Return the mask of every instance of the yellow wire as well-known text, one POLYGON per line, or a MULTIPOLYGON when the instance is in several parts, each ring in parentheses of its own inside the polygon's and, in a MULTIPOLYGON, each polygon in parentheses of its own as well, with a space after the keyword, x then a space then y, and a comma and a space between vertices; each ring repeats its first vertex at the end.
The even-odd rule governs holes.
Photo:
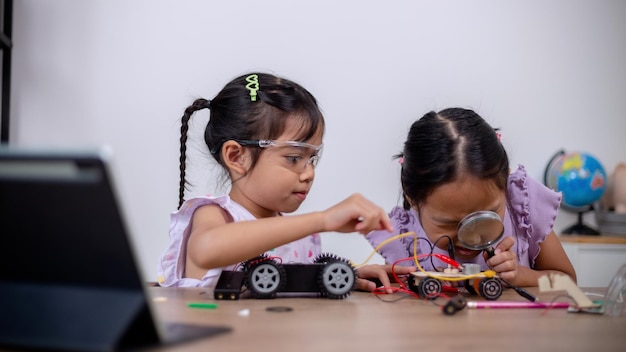
POLYGON ((379 250, 381 248, 390 242, 394 240, 402 238, 407 236, 412 235, 416 238, 417 238, 416 234, 413 232, 407 232, 402 234, 401 234, 391 237, 387 239, 382 242, 377 246, 374 249, 370 254, 365 260, 363 263, 356 265, 353 263, 351 264, 357 268, 358 268, 367 264, 369 261, 379 250))
POLYGON ((404 237, 412 235, 414 237, 413 246, 413 258, 417 268, 428 277, 439 279, 446 281, 459 281, 471 279, 476 278, 482 278, 484 277, 491 278, 496 276, 496 272, 492 270, 488 270, 480 273, 468 275, 463 275, 459 277, 455 278, 448 277, 441 275, 433 274, 426 271, 422 268, 419 262, 417 254, 417 245, 418 239, 416 233, 412 231, 410 231, 389 238, 377 245, 364 262, 358 265, 354 265, 351 261, 351 264, 357 268, 364 266, 379 250, 381 248, 386 245, 390 242, 404 237))

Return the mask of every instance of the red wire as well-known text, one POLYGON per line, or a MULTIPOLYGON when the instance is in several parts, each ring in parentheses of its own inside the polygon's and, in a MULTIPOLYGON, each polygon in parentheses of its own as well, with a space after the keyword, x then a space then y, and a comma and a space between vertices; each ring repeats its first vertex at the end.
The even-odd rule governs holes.
MULTIPOLYGON (((414 261, 416 257, 408 257, 396 261, 392 265, 392 274, 395 281, 401 287, 380 287, 372 291, 373 294, 388 294, 387 289, 391 289, 392 293, 400 292, 409 294, 418 298, 422 298, 420 296, 405 286, 398 276, 395 271, 395 267, 398 263, 410 260, 414 261)), ((447 256, 436 253, 429 254, 422 254, 417 256, 418 260, 426 257, 433 256, 441 261, 454 267, 459 269, 460 264, 447 256)), ((434 297, 427 297, 430 299, 434 299, 438 297, 441 297, 449 299, 449 296, 443 293, 443 291, 454 293, 460 292, 457 288, 449 285, 443 285, 441 293, 434 297)))

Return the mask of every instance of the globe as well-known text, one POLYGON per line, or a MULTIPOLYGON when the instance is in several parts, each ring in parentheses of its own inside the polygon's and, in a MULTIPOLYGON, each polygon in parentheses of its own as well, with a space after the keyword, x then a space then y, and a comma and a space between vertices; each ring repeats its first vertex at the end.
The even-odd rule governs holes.
POLYGON ((554 190, 562 193, 562 204, 565 209, 578 212, 579 216, 578 224, 566 229, 563 233, 571 233, 598 234, 596 231, 582 224, 582 212, 592 209, 593 204, 601 198, 606 190, 607 186, 607 176, 604 168, 597 158, 586 152, 571 152, 559 151, 551 160, 545 170, 544 181, 546 185, 554 190))
POLYGON ((562 192, 562 203, 566 206, 572 208, 586 207, 593 204, 600 199, 606 190, 607 184, 607 176, 603 167, 597 159, 588 153, 580 152, 575 152, 567 153, 563 152, 555 157, 548 166, 546 182, 547 186, 557 191, 562 192))

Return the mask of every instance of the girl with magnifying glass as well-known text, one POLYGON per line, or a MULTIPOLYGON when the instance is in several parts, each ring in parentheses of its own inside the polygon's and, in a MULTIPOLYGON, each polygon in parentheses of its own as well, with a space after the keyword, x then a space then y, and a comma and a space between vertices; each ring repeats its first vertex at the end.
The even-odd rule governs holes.
MULTIPOLYGON (((451 256, 461 264, 472 263, 480 264, 481 270, 494 269, 502 279, 515 286, 537 286, 539 277, 550 271, 567 274, 575 281, 575 271, 553 229, 553 225, 560 203, 560 195, 530 177, 521 165, 511 174, 507 154, 500 140, 500 134, 474 111, 460 108, 452 108, 437 112, 429 112, 411 126, 403 151, 397 156, 401 165, 401 182, 404 199, 403 207, 396 207, 389 213, 395 232, 375 231, 365 236, 375 248, 389 237, 413 231, 417 236, 417 254, 439 253, 451 256)), ((381 247, 379 251, 388 264, 414 255, 414 236, 404 236, 381 247)), ((437 270, 437 259, 420 261, 420 265, 426 270, 437 270)))

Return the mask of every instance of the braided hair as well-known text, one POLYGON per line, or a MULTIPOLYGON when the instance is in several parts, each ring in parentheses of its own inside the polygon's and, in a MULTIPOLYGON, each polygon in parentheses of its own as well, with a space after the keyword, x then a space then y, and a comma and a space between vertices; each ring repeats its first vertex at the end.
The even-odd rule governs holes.
MULTIPOLYGON (((201 98, 196 100, 186 108, 181 119, 180 154, 179 161, 180 165, 179 198, 179 209, 185 199, 184 195, 187 183, 186 178, 187 148, 186 146, 190 120, 194 112, 205 108, 210 110, 210 117, 204 132, 204 139, 210 153, 219 165, 226 169, 221 153, 221 148, 224 143, 230 140, 265 139, 276 139, 285 131, 289 119, 298 119, 300 126, 298 140, 305 141, 311 138, 319 131, 324 131, 325 125, 324 118, 313 95, 300 85, 287 79, 264 73, 251 73, 235 78, 230 82, 211 100, 201 98), (258 82, 253 98, 248 78, 254 75, 258 82)), ((252 169, 255 165, 261 150, 252 150, 252 169)))

